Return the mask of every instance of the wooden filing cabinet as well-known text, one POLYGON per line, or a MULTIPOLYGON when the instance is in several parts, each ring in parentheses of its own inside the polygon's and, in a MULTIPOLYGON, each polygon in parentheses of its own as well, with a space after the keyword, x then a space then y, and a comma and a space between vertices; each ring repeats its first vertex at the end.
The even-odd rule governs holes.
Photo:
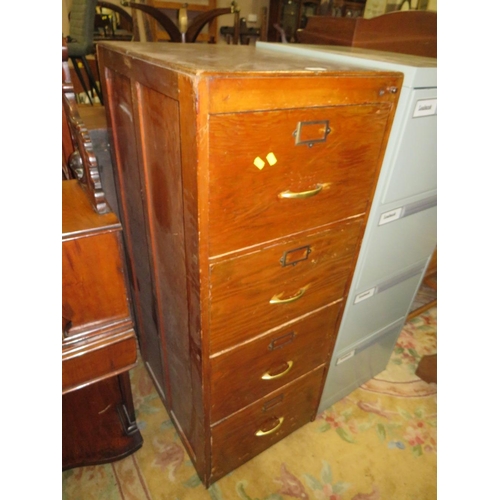
POLYGON ((338 322, 348 290, 402 82, 400 73, 369 71, 274 53, 245 46, 117 43, 98 44, 98 54, 113 147, 116 180, 129 262, 140 345, 145 362, 202 480, 207 486, 314 418, 336 336, 338 322))

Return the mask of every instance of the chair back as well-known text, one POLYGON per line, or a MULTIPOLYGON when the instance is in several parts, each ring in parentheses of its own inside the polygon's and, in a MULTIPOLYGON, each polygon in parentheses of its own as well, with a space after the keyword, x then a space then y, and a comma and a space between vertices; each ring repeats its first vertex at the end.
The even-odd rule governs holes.
POLYGON ((70 15, 69 33, 70 39, 68 45, 69 57, 79 57, 92 53, 93 49, 93 43, 94 25, 96 10, 97 0, 73 0, 70 15))

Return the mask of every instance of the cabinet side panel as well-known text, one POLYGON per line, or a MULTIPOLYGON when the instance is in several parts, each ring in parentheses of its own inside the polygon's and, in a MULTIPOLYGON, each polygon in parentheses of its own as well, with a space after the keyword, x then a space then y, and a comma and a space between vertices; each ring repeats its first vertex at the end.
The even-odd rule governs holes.
POLYGON ((194 82, 188 75, 179 75, 178 81, 179 87, 181 150, 186 256, 187 290, 189 318, 189 334, 190 344, 193 417, 192 421, 193 437, 192 445, 196 456, 195 466, 202 479, 207 485, 210 459, 209 429, 206 414, 209 397, 208 384, 202 381, 209 379, 207 358, 208 354, 208 342, 202 338, 208 330, 208 297, 209 293, 208 272, 201 271, 208 268, 208 254, 206 240, 206 224, 208 197, 205 177, 208 173, 207 133, 208 127, 207 101, 206 96, 206 80, 194 82))
POLYGON ((150 88, 139 86, 139 113, 145 184, 144 189, 148 207, 147 211, 155 279, 155 285, 159 314, 159 324, 164 348, 165 374, 171 399, 171 412, 181 432, 189 443, 191 449, 196 426, 193 405, 193 383, 191 375, 188 298, 186 268, 182 174, 179 120, 179 102, 150 88))
POLYGON ((151 283, 152 282, 144 208, 141 196, 142 184, 138 160, 138 152, 133 117, 132 83, 129 78, 105 67, 105 92, 108 105, 108 121, 111 132, 114 156, 115 180, 116 181, 126 248, 127 263, 130 271, 134 308, 142 356, 153 374, 160 392, 165 396, 165 386, 162 375, 163 370, 158 332, 157 316, 151 283))

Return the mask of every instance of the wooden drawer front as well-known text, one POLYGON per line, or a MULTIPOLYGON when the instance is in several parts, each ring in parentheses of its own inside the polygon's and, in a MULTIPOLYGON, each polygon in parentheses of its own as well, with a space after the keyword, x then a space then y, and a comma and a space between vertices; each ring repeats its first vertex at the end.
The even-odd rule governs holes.
POLYGON ((336 224, 331 230, 282 241, 278 244, 237 258, 225 260, 211 266, 211 320, 210 351, 214 354, 237 344, 318 308, 342 298, 351 267, 354 253, 361 229, 361 221, 357 219, 336 224), (270 303, 273 297, 277 300, 294 300, 290 302, 270 303), (288 265, 283 266, 280 261, 287 258, 288 265))
POLYGON ((333 342, 336 321, 341 302, 331 306, 294 323, 290 324, 256 340, 232 350, 211 360, 211 392, 212 396, 211 413, 211 422, 216 422, 261 398, 271 392, 307 373, 327 361, 329 347, 333 342))
POLYGON ((210 196, 209 213, 209 254, 213 256, 280 237, 365 212, 377 176, 382 143, 390 109, 388 104, 328 107, 324 108, 210 116, 209 135, 211 153, 209 183, 210 196), (321 185, 322 189, 318 194, 304 198, 294 199, 280 197, 286 192, 301 193, 316 190, 321 185), (301 123, 300 138, 304 143, 296 146, 297 128, 301 123), (325 123, 331 129, 323 142, 319 142, 325 130, 325 123))
POLYGON ((121 264, 122 258, 119 238, 121 233, 114 231, 100 233, 90 236, 63 241, 62 248, 62 310, 63 322, 68 325, 65 334, 69 337, 91 329, 96 329, 99 325, 122 321, 130 317, 129 307, 127 299, 124 271, 121 264))
POLYGON ((260 453, 309 421, 314 417, 317 404, 324 370, 323 366, 264 398, 216 425, 212 429, 212 468, 213 480, 216 480, 260 453), (258 431, 268 432, 268 434, 257 436, 258 431))
POLYGON ((103 338, 86 343, 82 341, 78 346, 63 348, 62 357, 62 390, 63 394, 89 384, 131 369, 137 363, 137 344, 134 330, 130 329, 119 334, 114 338, 103 338))

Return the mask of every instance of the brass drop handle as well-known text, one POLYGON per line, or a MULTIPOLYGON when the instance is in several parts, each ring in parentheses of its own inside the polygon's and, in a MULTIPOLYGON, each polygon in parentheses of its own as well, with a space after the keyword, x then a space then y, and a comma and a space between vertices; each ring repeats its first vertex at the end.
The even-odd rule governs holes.
POLYGON ((314 196, 318 194, 322 191, 324 185, 320 184, 315 188, 316 189, 300 192, 292 192, 288 190, 284 191, 279 194, 279 198, 292 199, 301 199, 308 198, 314 196))
POLYGON ((284 417, 280 417, 277 425, 271 429, 267 431, 259 430, 254 434, 259 437, 262 436, 268 435, 275 432, 279 429, 282 424, 284 420, 284 417))
POLYGON ((279 304, 290 303, 295 301, 301 298, 304 294, 306 290, 306 288, 301 288, 297 294, 289 298, 285 299, 281 299, 278 295, 274 295, 270 300, 270 304, 279 304))
POLYGON ((293 361, 288 361, 287 364, 287 368, 283 371, 277 374, 273 375, 272 375, 268 372, 262 375, 261 379, 264 380, 271 380, 282 377, 283 376, 287 374, 291 369, 293 365, 293 361))

